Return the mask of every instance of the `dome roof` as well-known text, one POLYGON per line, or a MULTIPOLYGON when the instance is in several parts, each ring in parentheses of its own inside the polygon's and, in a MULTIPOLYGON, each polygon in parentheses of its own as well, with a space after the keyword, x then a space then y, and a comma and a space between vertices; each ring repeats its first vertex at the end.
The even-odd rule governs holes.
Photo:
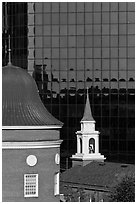
POLYGON ((16 67, 10 64, 6 65, 8 66, 3 67, 2 72, 2 125, 5 126, 62 126, 63 124, 49 113, 43 104, 39 96, 37 86, 34 79, 23 69, 18 67, 16 67))

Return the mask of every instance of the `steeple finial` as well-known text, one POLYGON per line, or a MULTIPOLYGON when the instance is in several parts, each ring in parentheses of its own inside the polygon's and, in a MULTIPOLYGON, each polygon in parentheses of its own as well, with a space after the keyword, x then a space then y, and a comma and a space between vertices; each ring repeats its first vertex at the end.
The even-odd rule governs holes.
POLYGON ((88 86, 87 88, 87 96, 85 108, 83 117, 81 121, 95 121, 92 115, 90 104, 89 97, 88 86))
POLYGON ((10 36, 9 34, 8 41, 8 65, 9 65, 13 64, 11 62, 11 47, 10 36))
POLYGON ((88 86, 87 88, 87 97, 88 95, 88 86))

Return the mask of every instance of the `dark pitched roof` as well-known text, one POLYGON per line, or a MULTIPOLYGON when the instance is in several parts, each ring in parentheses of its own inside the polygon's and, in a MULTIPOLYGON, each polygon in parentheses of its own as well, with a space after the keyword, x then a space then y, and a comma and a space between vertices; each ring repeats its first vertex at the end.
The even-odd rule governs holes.
POLYGON ((92 162, 91 163, 85 166, 76 166, 62 173, 61 176, 60 180, 63 182, 76 184, 83 185, 83 184, 93 186, 100 186, 98 187, 104 186, 104 188, 109 188, 115 182, 118 177, 119 176, 126 173, 134 173, 135 171, 135 166, 130 164, 126 165, 118 163, 104 162, 106 163, 92 162))
POLYGON ((87 96, 85 108, 83 117, 81 121, 95 121, 92 115, 90 104, 89 97, 88 88, 87 90, 87 96))
POLYGON ((38 91, 36 84, 34 80, 24 69, 8 64, 7 66, 3 67, 2 72, 2 125, 5 126, 45 126, 49 125, 58 126, 62 126, 63 124, 58 120, 50 114, 43 104, 39 96, 38 91))

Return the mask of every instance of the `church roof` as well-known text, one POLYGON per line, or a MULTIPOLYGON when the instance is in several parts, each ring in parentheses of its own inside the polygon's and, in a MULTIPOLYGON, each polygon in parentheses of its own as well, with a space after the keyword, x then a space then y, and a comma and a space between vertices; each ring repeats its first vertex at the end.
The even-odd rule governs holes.
POLYGON ((109 162, 100 163, 98 162, 92 162, 85 166, 77 166, 73 167, 62 173, 60 178, 61 182, 64 182, 72 185, 76 185, 76 184, 80 186, 84 185, 91 186, 96 188, 98 185, 98 188, 102 187, 107 190, 108 189, 112 186, 119 177, 124 175, 127 174, 134 174, 135 172, 135 165, 129 164, 125 164, 109 162))
POLYGON ((64 124, 58 120, 50 114, 43 104, 38 93, 37 85, 36 84, 34 80, 27 72, 27 71, 21 68, 14 66, 10 63, 8 63, 8 65, 2 68, 2 125, 5 126, 57 126, 61 126, 64 124))
POLYGON ((87 90, 87 94, 86 105, 85 106, 84 113, 83 117, 81 121, 95 121, 92 115, 90 104, 89 97, 88 88, 87 90))

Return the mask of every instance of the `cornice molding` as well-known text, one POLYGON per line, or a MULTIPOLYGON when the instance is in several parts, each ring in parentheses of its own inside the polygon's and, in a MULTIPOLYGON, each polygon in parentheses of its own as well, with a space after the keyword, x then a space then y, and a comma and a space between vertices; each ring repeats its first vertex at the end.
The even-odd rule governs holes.
POLYGON ((2 130, 27 130, 31 129, 29 130, 36 129, 34 130, 44 129, 42 130, 47 129, 58 129, 62 128, 62 126, 56 125, 47 125, 45 126, 2 126, 2 130))
POLYGON ((37 149, 46 148, 55 148, 60 147, 61 144, 63 140, 56 140, 54 141, 45 141, 29 142, 2 142, 2 149, 32 149, 32 148, 34 149, 39 148, 37 149))

